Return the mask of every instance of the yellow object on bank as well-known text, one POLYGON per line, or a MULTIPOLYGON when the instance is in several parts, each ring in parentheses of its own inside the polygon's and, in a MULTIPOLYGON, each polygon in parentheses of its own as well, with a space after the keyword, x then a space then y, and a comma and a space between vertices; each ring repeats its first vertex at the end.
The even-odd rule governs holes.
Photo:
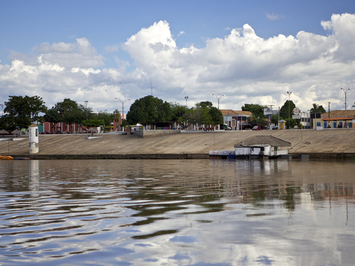
POLYGON ((1 160, 13 160, 14 158, 10 156, 1 156, 1 160))

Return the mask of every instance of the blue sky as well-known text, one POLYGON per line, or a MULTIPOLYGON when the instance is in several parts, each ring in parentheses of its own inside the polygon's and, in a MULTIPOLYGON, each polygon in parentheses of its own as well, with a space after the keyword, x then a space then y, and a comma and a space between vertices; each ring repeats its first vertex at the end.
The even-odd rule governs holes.
POLYGON ((82 104, 86 99, 94 110, 114 110, 119 104, 114 98, 131 99, 125 104, 126 110, 134 100, 150 94, 150 79, 153 86, 153 95, 169 102, 185 103, 184 96, 189 96, 188 106, 207 100, 217 103, 211 94, 224 95, 220 103, 221 109, 240 109, 244 103, 270 104, 280 107, 287 98, 286 91, 293 91, 293 101, 304 111, 310 109, 313 102, 327 106, 327 102, 332 102, 332 108, 344 109, 344 94, 339 87, 351 88, 348 94, 349 109, 354 101, 354 52, 346 53, 355 42, 355 35, 350 34, 355 28, 355 4, 353 0, 261 1, 11 1, 1 0, 0 8, 0 102, 5 102, 10 95, 40 95, 49 107, 68 97, 82 104))

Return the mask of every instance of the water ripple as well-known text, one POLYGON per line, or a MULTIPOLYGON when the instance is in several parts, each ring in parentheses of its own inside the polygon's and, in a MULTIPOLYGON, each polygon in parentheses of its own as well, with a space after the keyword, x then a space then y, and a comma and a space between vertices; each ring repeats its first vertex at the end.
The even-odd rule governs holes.
POLYGON ((353 164, 335 164, 328 166, 321 162, 312 164, 283 161, 253 161, 179 160, 157 161, 94 160, 90 161, 19 161, 0 163, 0 265, 26 264, 31 265, 176 265, 255 265, 271 263, 275 265, 296 265, 306 261, 321 265, 330 264, 345 264, 353 258, 352 251, 355 247, 355 205, 353 175, 355 168, 353 164), (316 168, 320 175, 314 174, 316 168))

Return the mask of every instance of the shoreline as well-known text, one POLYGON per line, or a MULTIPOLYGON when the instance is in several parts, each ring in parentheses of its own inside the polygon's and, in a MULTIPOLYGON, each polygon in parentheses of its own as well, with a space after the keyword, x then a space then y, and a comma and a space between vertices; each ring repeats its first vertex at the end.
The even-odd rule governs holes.
POLYGON ((244 131, 202 132, 197 131, 179 134, 172 134, 160 136, 153 136, 145 138, 141 138, 135 135, 124 135, 117 133, 94 134, 95 138, 88 139, 86 135, 39 135, 39 152, 36 154, 29 154, 29 137, 23 136, 6 141, 0 141, 0 155, 7 156, 11 156, 15 158, 48 159, 209 159, 209 150, 233 150, 235 145, 251 137, 263 135, 273 136, 291 143, 291 146, 288 153, 294 158, 305 155, 311 159, 355 159, 355 130, 351 129, 335 130, 282 130, 244 131))
MULTIPOLYGON (((129 159, 134 160, 162 160, 179 159, 183 160, 200 159, 205 159, 218 160, 222 158, 214 156, 212 157, 208 154, 55 154, 42 154, 22 155, 17 155, 11 156, 16 160, 26 159, 33 160, 101 160, 105 159, 116 160, 125 160, 129 159)), ((311 160, 355 160, 355 154, 351 153, 344 154, 344 153, 301 153, 292 153, 294 154, 289 154, 292 159, 300 159, 300 157, 305 157, 311 160)), ((273 159, 265 158, 263 159, 249 159, 252 160, 289 160, 287 159, 279 158, 273 159)), ((234 160, 242 160, 240 159, 231 159, 234 160)))

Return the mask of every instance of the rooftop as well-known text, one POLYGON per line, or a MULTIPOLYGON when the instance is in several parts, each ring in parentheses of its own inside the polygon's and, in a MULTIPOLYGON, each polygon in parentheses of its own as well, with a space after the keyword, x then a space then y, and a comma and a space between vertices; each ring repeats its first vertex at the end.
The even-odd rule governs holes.
POLYGON ((253 114, 249 111, 236 111, 229 109, 221 109, 220 112, 221 112, 223 116, 232 115, 239 115, 250 116, 253 114))
MULTIPOLYGON (((328 112, 321 114, 321 118, 326 118, 330 116, 331 117, 345 117, 345 110, 332 110, 334 111, 330 111, 330 115, 329 116, 329 112, 328 112)), ((346 116, 349 117, 355 117, 355 110, 347 110, 347 112, 346 116)))
POLYGON ((321 119, 324 121, 340 121, 351 120, 355 119, 355 117, 331 117, 327 118, 329 117, 325 117, 321 119))
POLYGON ((235 145, 235 147, 240 146, 244 146, 263 145, 269 145, 275 147, 284 147, 291 146, 291 143, 275 137, 270 135, 258 135, 249 138, 240 143, 240 145, 235 145))

